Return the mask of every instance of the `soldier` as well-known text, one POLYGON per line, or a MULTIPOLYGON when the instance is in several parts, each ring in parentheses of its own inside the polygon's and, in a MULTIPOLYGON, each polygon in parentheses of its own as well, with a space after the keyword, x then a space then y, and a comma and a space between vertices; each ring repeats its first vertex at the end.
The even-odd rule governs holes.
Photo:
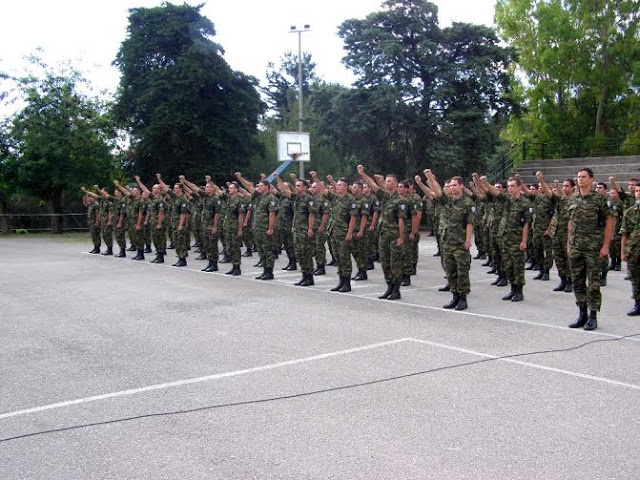
POLYGON ((150 209, 151 203, 150 193, 148 189, 146 190, 142 190, 141 196, 143 203, 143 209, 144 217, 143 226, 144 234, 143 234, 145 246, 143 253, 151 253, 152 251, 151 247, 152 243, 151 229, 150 225, 151 213, 150 209))
POLYGON ((369 258, 369 253, 368 240, 365 234, 367 230, 371 209, 371 198, 364 195, 364 187, 361 181, 354 181, 351 187, 351 191, 356 200, 357 206, 357 220, 356 231, 353 242, 353 254, 358 270, 357 274, 351 280, 358 281, 367 280, 367 265, 369 258))
MULTIPOLYGON (((288 259, 288 264, 281 270, 289 271, 293 271, 297 270, 297 262, 294 243, 293 225, 294 209, 292 199, 288 196, 280 189, 276 197, 280 201, 279 206, 277 230, 278 240, 279 246, 285 249, 288 259)), ((291 186, 287 183, 287 190, 291 193, 291 186)))
MULTIPOLYGON (((239 186, 237 182, 231 182, 228 186, 228 194, 224 194, 222 199, 226 204, 223 221, 225 235, 229 258, 233 268, 224 274, 235 276, 241 275, 241 251, 243 232, 245 221, 245 211, 246 199, 241 196, 239 192, 239 186)), ((216 256, 217 254, 217 244, 216 246, 216 256)))
POLYGON ((367 184, 363 184, 363 195, 367 200, 370 206, 370 220, 368 228, 365 231, 365 235, 368 253, 366 270, 374 270, 374 263, 378 258, 377 252, 378 240, 378 220, 380 212, 380 201, 372 195, 371 187, 367 184))
MULTIPOLYGON (((317 211, 314 217, 314 255, 316 267, 313 273, 316 276, 326 275, 326 246, 328 238, 327 227, 330 223, 330 215, 331 205, 329 200, 319 193, 321 189, 321 182, 317 177, 316 172, 311 172, 310 175, 313 183, 310 185, 309 192, 316 200, 317 211)), ((332 253, 332 261, 327 265, 334 265, 336 264, 333 252, 332 253)))
POLYGON ((150 225, 152 232, 152 240, 156 250, 156 258, 149 263, 164 263, 164 255, 166 255, 167 227, 166 217, 168 210, 168 206, 163 195, 159 184, 154 184, 152 188, 152 194, 153 198, 150 204, 150 225))
POLYGON ((122 258, 126 257, 126 245, 127 215, 127 203, 120 190, 117 187, 114 192, 113 217, 115 221, 115 228, 114 230, 115 238, 120 250, 116 257, 118 258, 122 258))
POLYGON ((614 235, 610 249, 610 264, 608 267, 609 270, 621 271, 621 240, 622 236, 620 230, 625 210, 625 206, 619 196, 618 190, 612 187, 609 192, 609 198, 608 205, 614 213, 615 215, 614 235))
POLYGON ((172 201, 171 223, 170 227, 173 232, 173 239, 178 260, 173 266, 180 267, 187 266, 187 248, 190 241, 188 229, 188 220, 190 205, 186 197, 184 195, 182 183, 175 183, 171 191, 168 185, 163 182, 160 174, 156 174, 159 183, 164 192, 168 194, 172 201))
POLYGON ((555 212, 555 197, 548 185, 544 188, 541 182, 543 178, 542 171, 537 171, 536 176, 539 183, 537 188, 535 194, 526 194, 527 198, 532 202, 534 213, 532 228, 532 237, 533 257, 536 263, 540 268, 538 275, 532 279, 536 280, 548 281, 550 269, 553 265, 553 255, 551 231, 551 221, 555 212))
POLYGON ((213 272, 218 271, 218 247, 221 219, 221 201, 217 194, 221 191, 211 181, 209 176, 209 180, 206 182, 204 195, 202 199, 202 211, 200 221, 202 231, 200 237, 200 250, 205 253, 208 264, 200 271, 209 272, 213 272))
POLYGON ((130 212, 131 212, 129 220, 132 225, 133 223, 133 234, 131 240, 137 251, 137 255, 132 260, 145 260, 144 253, 144 236, 143 223, 145 215, 143 209, 143 201, 142 201, 140 188, 136 186, 132 189, 125 188, 116 181, 114 181, 115 185, 130 201, 130 212))
MULTIPOLYGON (((600 257, 599 262, 601 270, 600 282, 600 286, 602 287, 607 285, 607 279, 609 268, 609 256, 604 257, 600 257)), ((595 192, 601 195, 606 199, 608 208, 611 208, 610 199, 609 201, 607 184, 603 182, 597 182, 595 186, 595 192)), ((611 250, 611 246, 609 246, 609 253, 611 250)))
POLYGON ((510 178, 507 184, 508 196, 500 192, 486 181, 486 178, 482 177, 480 179, 483 190, 490 192, 500 202, 504 205, 501 215, 500 224, 498 230, 498 235, 501 239, 502 250, 501 255, 505 274, 511 286, 511 292, 502 298, 503 300, 516 302, 524 300, 523 291, 525 280, 524 274, 527 246, 528 232, 531 221, 530 203, 522 195, 522 181, 518 177, 510 178))
POLYGON ((357 169, 360 176, 371 188, 382 204, 379 248, 380 260, 387 285, 387 290, 378 298, 383 299, 395 300, 401 298, 400 290, 402 275, 405 235, 405 224, 407 220, 407 205, 404 199, 397 192, 398 179, 394 174, 388 174, 384 180, 384 188, 380 187, 377 182, 366 174, 362 165, 358 165, 357 169))
POLYGON ((325 189, 323 184, 318 181, 319 193, 327 197, 332 205, 332 210, 333 216, 329 234, 335 248, 334 253, 337 261, 339 281, 338 285, 330 290, 344 293, 351 291, 351 284, 352 262, 351 258, 353 250, 353 237, 357 218, 358 208, 357 202, 354 196, 349 193, 349 181, 345 178, 340 178, 337 182, 333 182, 333 178, 330 174, 327 178, 335 187, 335 193, 325 189))
POLYGON ((100 206, 97 199, 97 196, 87 191, 85 187, 80 188, 85 194, 83 198, 83 203, 87 208, 87 220, 91 235, 92 242, 95 247, 88 253, 95 254, 99 254, 101 245, 100 230, 100 206))
MULTIPOLYGON (((574 191, 575 183, 573 179, 568 178, 564 180, 561 189, 556 193, 552 192, 555 197, 555 208, 550 227, 550 233, 552 237, 552 249, 554 257, 554 261, 560 278, 560 284, 553 289, 553 291, 563 291, 570 294, 573 290, 573 286, 569 268, 567 248, 568 236, 569 208, 574 191)), ((551 190, 541 173, 539 179, 543 190, 548 193, 551 190)))
MULTIPOLYGON (((450 196, 444 195, 441 187, 430 169, 424 170, 429 188, 432 192, 432 198, 443 206, 444 215, 440 218, 440 228, 442 232, 442 253, 449 289, 453 296, 451 301, 442 307, 448 309, 464 310, 468 308, 467 296, 470 292, 470 285, 469 272, 471 264, 471 256, 469 252, 472 240, 475 208, 471 199, 464 195, 464 186, 462 177, 453 177, 450 181, 450 196)), ((420 176, 416 176, 416 181, 422 189, 420 176)))
POLYGON ((630 278, 632 285, 632 296, 634 300, 634 307, 626 313, 630 316, 640 316, 640 185, 635 185, 635 204, 626 210, 624 216, 620 232, 622 233, 621 248, 621 254, 622 260, 627 262, 630 278))
POLYGON ((608 257, 610 243, 613 236, 614 216, 612 211, 608 208, 605 196, 592 192, 593 174, 591 168, 585 168, 578 171, 578 191, 579 195, 575 197, 569 208, 570 216, 568 231, 568 252, 574 292, 576 303, 579 308, 579 314, 575 321, 568 326, 572 328, 583 328, 587 330, 593 330, 597 328, 597 313, 601 308, 600 277, 602 272, 601 265, 602 259, 608 257))
POLYGON ((316 214, 318 210, 318 203, 314 197, 308 193, 309 187, 309 182, 302 179, 297 179, 295 183, 295 193, 292 193, 288 182, 283 182, 279 175, 275 174, 276 181, 280 190, 292 203, 294 213, 292 222, 293 242, 295 249, 295 256, 299 263, 302 274, 302 278, 293 285, 308 286, 314 285, 313 262, 313 254, 315 250, 314 233, 314 229, 316 214))
POLYGON ((411 276, 416 274, 419 255, 419 241, 420 239, 419 230, 422 217, 423 205, 421 198, 415 191, 413 181, 406 180, 408 186, 407 191, 406 200, 408 207, 408 212, 410 219, 405 226, 407 239, 406 251, 404 264, 402 286, 407 286, 411 285, 411 276))
MULTIPOLYGON (((100 216, 101 222, 100 226, 103 240, 107 249, 102 255, 113 255, 113 214, 112 210, 114 198, 109 195, 106 189, 99 190, 100 194, 100 216)), ((97 186, 93 187, 97 189, 97 186)))

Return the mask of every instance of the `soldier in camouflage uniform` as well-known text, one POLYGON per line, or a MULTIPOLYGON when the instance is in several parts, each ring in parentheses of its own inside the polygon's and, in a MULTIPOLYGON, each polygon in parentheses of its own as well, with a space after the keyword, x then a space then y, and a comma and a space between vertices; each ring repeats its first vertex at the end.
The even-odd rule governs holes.
POLYGON ((255 278, 263 280, 270 280, 274 279, 273 270, 275 258, 274 254, 275 246, 275 234, 276 222, 278 211, 278 202, 274 195, 270 192, 270 186, 269 182, 265 180, 260 180, 252 193, 252 200, 254 205, 253 214, 254 221, 253 224, 254 237, 259 249, 260 258, 263 263, 263 273, 255 278))
MULTIPOLYGON (((329 200, 317 192, 319 191, 321 182, 316 178, 310 186, 309 192, 316 200, 317 211, 314 216, 314 255, 316 267, 313 273, 317 276, 326 275, 326 245, 328 240, 327 227, 330 223, 330 217, 331 205, 329 200)), ((329 264, 335 264, 335 261, 329 264)))
POLYGON ((504 205, 501 215, 498 231, 498 235, 501 239, 502 249, 501 253, 504 271, 511 286, 511 292, 502 298, 515 302, 524 300, 523 287, 525 283, 524 271, 525 267, 525 254, 527 247, 528 230, 532 220, 530 210, 531 204, 522 194, 522 181, 518 178, 510 178, 507 185, 508 195, 499 192, 482 177, 481 182, 482 187, 504 205))
POLYGON ((150 203, 150 225, 152 232, 152 240, 156 250, 156 258, 149 263, 164 263, 164 255, 166 255, 167 227, 167 223, 166 219, 168 211, 168 206, 165 200, 159 184, 154 184, 152 188, 152 194, 153 198, 150 203))
POLYGON ((422 198, 415 192, 413 181, 407 180, 408 185, 406 199, 409 217, 405 229, 406 238, 407 238, 406 252, 404 261, 402 286, 409 286, 411 283, 411 276, 416 274, 417 267, 419 256, 419 243, 420 237, 419 230, 422 217, 423 207, 422 198))
POLYGON ((601 308, 600 277, 602 272, 601 265, 603 258, 608 257, 615 219, 612 211, 607 205, 606 197, 592 191, 593 173, 591 169, 585 168, 578 171, 578 194, 569 206, 570 216, 568 232, 568 249, 569 261, 573 283, 574 293, 579 310, 578 318, 568 327, 592 330, 597 329, 597 313, 601 308))
POLYGON ((357 281, 367 280, 367 262, 369 254, 369 249, 367 239, 365 235, 367 228, 371 210, 370 197, 363 196, 363 185, 361 181, 355 181, 351 187, 351 194, 355 197, 357 206, 356 225, 356 230, 353 240, 353 255, 358 270, 355 276, 350 279, 357 281))
POLYGON ((372 195, 371 188, 368 184, 363 184, 363 194, 370 206, 369 213, 370 222, 368 222, 369 226, 365 231, 365 237, 367 244, 367 249, 368 253, 366 270, 374 270, 374 263, 378 258, 377 252, 378 240, 378 220, 380 212, 380 201, 372 195))
POLYGON ((107 248, 103 255, 113 255, 113 214, 112 209, 114 201, 114 198, 109 195, 105 188, 99 191, 101 196, 100 201, 100 208, 101 228, 102 238, 107 248))
POLYGON ((218 271, 218 245, 220 230, 220 226, 222 222, 221 215, 221 201, 217 194, 221 191, 209 180, 205 186, 205 193, 202 199, 202 210, 200 222, 201 224, 200 247, 201 251, 205 253, 208 263, 201 271, 208 272, 213 272, 218 271))
POLYGON ((318 193, 325 195, 329 200, 332 205, 332 222, 328 233, 333 242, 338 269, 339 282, 337 286, 330 290, 344 293, 351 291, 351 284, 352 262, 351 258, 353 250, 353 239, 356 223, 358 211, 358 205, 354 196, 349 193, 349 183, 346 178, 342 178, 334 183, 332 177, 328 176, 329 181, 335 186, 335 193, 325 189, 321 182, 317 184, 320 189, 318 193))
MULTIPOLYGON (((600 281, 600 286, 606 286, 609 268, 609 256, 604 257, 600 257, 599 262, 601 270, 600 281)), ((597 182, 595 188, 595 192, 605 197, 607 204, 610 209, 611 206, 610 201, 608 195, 608 191, 607 184, 603 182, 597 182)), ((609 247, 609 251, 611 251, 611 244, 609 247)))
POLYGON ((393 300, 401 298, 400 290, 402 275, 405 235, 405 225, 408 215, 408 208, 406 202, 397 192, 398 181, 396 175, 388 174, 384 180, 384 189, 379 187, 376 181, 366 174, 362 165, 358 165, 358 172, 361 177, 370 187, 382 204, 379 248, 380 260, 387 285, 387 290, 378 298, 393 300))
POLYGON ((113 218, 115 225, 114 232, 116 241, 120 250, 116 257, 122 258, 126 257, 126 241, 127 219, 127 203, 120 190, 117 187, 114 193, 113 218))
POLYGON ((147 188, 147 190, 143 190, 141 195, 143 202, 143 211, 145 216, 143 221, 144 231, 144 238, 145 248, 143 253, 151 253, 152 240, 150 223, 151 213, 150 208, 151 204, 150 193, 147 188))
MULTIPOLYGON (((441 218, 440 224, 443 244, 442 255, 449 288, 453 296, 451 301, 442 307, 448 309, 464 310, 468 308, 467 296, 470 292, 470 285, 469 272, 471 264, 471 256, 469 252, 472 240, 475 208, 472 200, 464 194, 464 186, 462 177, 453 177, 450 182, 450 196, 443 194, 443 190, 430 170, 424 170, 428 184, 428 188, 432 193, 431 197, 438 203, 442 205, 445 213, 441 218)), ((416 181, 422 187, 420 177, 416 175, 416 181)))
POLYGON ((573 179, 564 179, 560 192, 554 193, 550 188, 540 171, 539 179, 542 190, 547 194, 550 192, 554 195, 554 214, 551 220, 550 229, 550 233, 552 237, 552 247, 554 260, 560 279, 560 284, 552 290, 554 291, 563 291, 569 293, 573 292, 573 287, 569 269, 567 249, 569 214, 569 207, 573 194, 575 183, 573 179))
MULTIPOLYGON (((281 191, 276 196, 279 201, 278 221, 277 230, 279 244, 286 252, 288 259, 288 264, 281 270, 290 271, 297 270, 297 265, 294 241, 294 235, 292 230, 294 213, 292 199, 281 191)), ((290 185, 287 185, 289 191, 291 191, 290 185)))
POLYGON ((545 189, 541 187, 542 171, 535 174, 539 182, 539 186, 535 195, 528 195, 528 198, 533 202, 534 216, 532 227, 533 235, 532 239, 533 249, 533 257, 541 269, 538 274, 532 279, 539 280, 548 281, 550 269, 553 265, 553 255, 551 229, 551 221, 555 211, 555 197, 549 188, 545 189))
POLYGON ((614 236, 610 248, 610 264, 607 269, 611 270, 620 271, 622 262, 621 257, 621 243, 622 233, 621 235, 620 230, 625 210, 625 206, 621 200, 617 189, 611 188, 609 192, 609 198, 608 205, 614 213, 615 215, 614 236))
POLYGON ((156 174, 159 183, 164 192, 168 194, 171 199, 171 213, 170 217, 171 223, 170 227, 173 232, 173 240, 175 243, 176 254, 179 260, 172 266, 181 267, 187 266, 186 258, 188 253, 187 248, 190 241, 188 229, 188 221, 190 206, 188 200, 184 195, 182 183, 175 183, 172 191, 163 181, 160 174, 156 174))
POLYGON ((88 192, 84 186, 80 189, 86 194, 83 198, 83 203, 87 208, 87 221, 90 231, 92 242, 94 248, 88 253, 96 254, 100 253, 101 240, 100 235, 100 206, 95 196, 88 192))
POLYGON ((315 220, 318 210, 318 203, 316 198, 308 193, 310 185, 308 181, 301 179, 296 179, 294 188, 296 193, 292 193, 289 184, 285 182, 284 183, 277 173, 275 177, 279 188, 283 195, 290 199, 293 207, 293 218, 292 223, 293 241, 295 249, 295 255, 299 263, 302 274, 302 278, 293 285, 308 286, 314 285, 313 262, 313 256, 315 249, 314 230, 315 220))
POLYGON ((640 184, 635 187, 635 204, 626 210, 620 230, 622 237, 621 244, 622 260, 627 262, 632 286, 632 296, 634 300, 634 307, 626 313, 630 316, 640 316, 640 184))
POLYGON ((239 185, 235 182, 231 182, 228 186, 228 194, 223 195, 222 201, 227 204, 224 210, 223 227, 226 238, 225 244, 227 245, 229 258, 232 264, 232 269, 224 274, 236 276, 241 274, 241 250, 243 233, 245 221, 245 211, 246 199, 239 194, 239 185))

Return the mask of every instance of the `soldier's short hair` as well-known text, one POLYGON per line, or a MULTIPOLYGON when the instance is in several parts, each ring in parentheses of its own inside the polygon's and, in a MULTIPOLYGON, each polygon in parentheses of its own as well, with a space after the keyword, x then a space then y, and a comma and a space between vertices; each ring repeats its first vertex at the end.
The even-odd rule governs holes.
MULTIPOLYGON (((300 182, 305 188, 309 188, 310 184, 309 181, 308 181, 304 179, 298 179, 297 182, 300 182)), ((285 183, 287 183, 286 181, 285 183)))
POLYGON ((455 176, 451 178, 451 182, 455 182, 460 185, 463 185, 464 183, 464 179, 460 176, 455 176))
POLYGON ((592 169, 588 167, 583 167, 585 168, 581 168, 578 172, 583 172, 583 171, 587 173, 587 175, 591 178, 593 178, 594 174, 592 169))
POLYGON ((564 182, 568 182, 571 186, 573 188, 575 188, 576 185, 574 179, 570 178, 566 178, 564 181, 564 182))
POLYGON ((266 187, 269 188, 271 184, 270 183, 269 181, 265 179, 266 180, 260 180, 260 182, 258 183, 260 183, 266 187))
POLYGON ((399 186, 400 184, 402 185, 406 188, 409 188, 410 186, 409 182, 406 180, 402 180, 404 181, 399 182, 399 186))
POLYGON ((639 181, 637 178, 633 177, 629 179, 629 182, 635 183, 637 185, 639 181))
POLYGON ((397 182, 398 180, 398 179, 397 175, 393 174, 394 173, 390 173, 386 175, 387 178, 391 178, 396 180, 397 182))
POLYGON ((349 180, 345 177, 340 177, 338 181, 339 182, 343 182, 347 184, 347 185, 349 184, 349 180))
POLYGON ((596 185, 597 187, 601 187, 606 190, 608 189, 607 186, 608 185, 604 182, 597 182, 596 185))
POLYGON ((508 179, 508 183, 509 182, 513 181, 517 187, 520 187, 522 185, 522 181, 521 178, 517 177, 511 177, 508 179))

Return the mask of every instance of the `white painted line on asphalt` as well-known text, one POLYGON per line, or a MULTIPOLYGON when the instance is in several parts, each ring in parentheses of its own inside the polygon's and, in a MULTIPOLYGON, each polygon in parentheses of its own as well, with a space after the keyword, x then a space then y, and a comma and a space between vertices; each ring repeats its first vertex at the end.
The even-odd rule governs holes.
MULTIPOLYGON (((347 296, 372 301, 382 301, 385 305, 391 303, 399 307, 402 306, 427 310, 431 310, 456 315, 464 315, 519 324, 556 329, 560 330, 567 333, 585 335, 594 335, 619 339, 624 336, 598 331, 585 331, 582 329, 570 329, 565 326, 555 325, 538 322, 510 318, 466 311, 458 311, 451 309, 444 309, 440 307, 411 303, 404 300, 388 302, 377 298, 382 292, 356 294, 358 293, 341 293, 331 292, 322 288, 318 288, 318 286, 300 287, 285 282, 273 281, 267 281, 266 284, 277 285, 293 288, 300 290, 301 288, 333 295, 347 296)), ((232 278, 240 280, 250 281, 254 280, 253 275, 260 272, 258 271, 248 272, 246 270, 242 276, 233 276, 232 278)), ((227 276, 222 272, 215 272, 209 273, 190 268, 181 268, 181 270, 188 271, 210 275, 227 276)), ((158 265, 167 267, 172 265, 170 263, 158 264, 151 264, 144 262, 150 267, 155 268, 154 265, 158 265)), ((625 341, 640 342, 640 337, 624 338, 625 341)), ((413 289, 411 287, 401 290, 407 293, 418 289, 413 289)), ((80 252, 91 256, 87 252, 80 252)), ((381 284, 380 289, 385 288, 381 284)), ((373 286, 370 284, 365 287, 373 286)))
POLYGON ((562 369, 537 364, 511 358, 501 358, 497 356, 471 350, 419 339, 411 338, 410 341, 443 349, 450 350, 491 359, 498 361, 512 363, 529 367, 541 370, 549 371, 575 377, 627 388, 635 390, 640 390, 640 385, 618 381, 604 377, 600 377, 562 369))
POLYGON ((393 340, 327 353, 250 368, 188 379, 170 382, 104 394, 35 407, 0 414, 0 419, 2 419, 55 409, 113 398, 128 396, 151 391, 172 388, 242 375, 285 367, 329 358, 344 355, 365 351, 411 341, 408 337, 393 340))

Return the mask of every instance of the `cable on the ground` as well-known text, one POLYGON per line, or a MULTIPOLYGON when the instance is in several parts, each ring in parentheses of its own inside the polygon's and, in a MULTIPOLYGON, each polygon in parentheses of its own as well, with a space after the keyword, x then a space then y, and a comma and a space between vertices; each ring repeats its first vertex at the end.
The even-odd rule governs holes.
POLYGON ((634 337, 640 336, 640 332, 615 338, 599 339, 583 343, 573 347, 534 351, 480 359, 472 361, 439 367, 381 379, 300 393, 259 399, 205 406, 196 408, 164 412, 145 414, 98 422, 77 425, 29 433, 0 439, 1 443, 32 437, 98 426, 121 423, 148 418, 160 417, 185 414, 211 410, 258 404, 287 400, 340 391, 369 386, 458 368, 490 362, 532 355, 567 352, 581 349, 589 345, 602 342, 612 342, 634 337))

